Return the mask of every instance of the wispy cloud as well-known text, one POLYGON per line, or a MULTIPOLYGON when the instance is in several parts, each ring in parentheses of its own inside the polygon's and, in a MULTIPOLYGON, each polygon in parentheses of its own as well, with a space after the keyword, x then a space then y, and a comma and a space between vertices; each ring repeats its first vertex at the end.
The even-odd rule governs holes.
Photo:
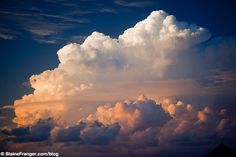
POLYGON ((24 16, 29 17, 33 15, 29 13, 12 12, 10 11, 0 11, 0 14, 10 15, 15 16, 24 16))
POLYGON ((44 18, 42 17, 47 18, 51 18, 58 19, 62 21, 65 21, 79 23, 84 23, 88 21, 88 20, 76 18, 74 18, 58 15, 51 14, 41 13, 30 13, 14 12, 4 11, 0 11, 0 14, 11 15, 11 16, 26 17, 34 17, 41 18, 39 17, 44 18))
POLYGON ((143 8, 148 6, 152 3, 148 1, 144 1, 132 2, 128 1, 130 2, 123 0, 115 0, 114 3, 121 6, 127 7, 142 8, 143 8))
POLYGON ((30 38, 40 43, 54 44, 61 40, 61 35, 67 30, 77 26, 81 24, 88 23, 89 21, 85 15, 90 14, 95 12, 93 11, 83 9, 79 6, 77 2, 70 2, 62 0, 58 1, 50 0, 45 0, 40 3, 49 5, 49 8, 42 8, 40 4, 34 4, 26 3, 26 1, 18 2, 22 5, 17 5, 18 3, 10 5, 11 3, 5 6, 1 6, 0 15, 1 19, 0 20, 1 24, 0 29, 1 27, 0 34, 0 39, 9 40, 13 40, 17 38, 20 38, 19 34, 24 34, 24 38, 30 38), (71 9, 64 9, 59 11, 57 9, 53 11, 50 8, 51 5, 59 7, 68 8, 74 7, 71 9), (1 31, 5 29, 9 31, 1 31), (18 33, 12 33, 10 32, 20 32, 18 33), (26 6, 22 6, 23 3, 26 6))
POLYGON ((70 22, 81 23, 85 23, 89 20, 82 19, 72 18, 58 15, 48 14, 37 14, 37 15, 45 17, 53 18, 66 21, 70 22))
POLYGON ((118 14, 118 13, 115 9, 111 8, 103 8, 98 11, 101 13, 109 13, 118 14))
POLYGON ((64 30, 68 29, 72 27, 72 25, 62 25, 64 24, 53 25, 53 23, 45 23, 41 22, 37 24, 37 21, 36 23, 32 23, 26 24, 25 22, 24 26, 25 25, 24 29, 29 32, 29 34, 33 40, 39 43, 50 44, 55 44, 61 41, 62 41, 62 37, 60 37, 61 32, 64 30))
MULTIPOLYGON (((56 40, 60 34, 62 32, 67 29, 71 28, 75 25, 76 25, 88 22, 88 20, 86 19, 75 18, 67 16, 53 14, 43 13, 37 11, 31 12, 22 12, 0 11, 0 16, 1 14, 3 18, 10 19, 9 21, 13 24, 11 25, 17 25, 21 32, 22 31, 26 31, 29 36, 34 40, 40 43, 55 44, 59 40, 56 40)), ((16 38, 16 36, 14 36, 8 33, 3 33, 5 32, 1 31, 0 36, 1 39, 8 40, 12 40, 16 38)), ((8 27, 3 25, 2 27, 8 27)))
POLYGON ((43 37, 39 38, 35 37, 34 40, 35 41, 42 44, 54 44, 58 43, 58 40, 54 39, 50 39, 44 38, 43 37))
POLYGON ((27 32, 27 35, 32 39, 40 43, 54 44, 57 43, 62 40, 58 40, 60 37, 61 39, 60 34, 64 31, 73 27, 73 24, 69 23, 61 23, 56 24, 52 22, 42 21, 30 21, 29 19, 21 18, 20 21, 21 21, 22 29, 27 32))
POLYGON ((4 28, 1 24, 0 29, 0 39, 5 40, 13 40, 17 38, 17 34, 18 35, 20 34, 16 32, 9 29, 4 28))
POLYGON ((7 40, 13 40, 17 37, 11 35, 0 33, 0 39, 7 40))
POLYGON ((24 29, 35 35, 42 36, 54 35, 60 33, 62 31, 70 28, 73 27, 73 24, 67 23, 58 23, 56 26, 54 22, 40 21, 30 21, 27 19, 22 19, 22 24, 24 25, 24 29))
POLYGON ((70 42, 81 43, 83 43, 87 36, 78 35, 76 36, 72 36, 70 42))
POLYGON ((51 35, 55 33, 55 31, 53 30, 46 29, 48 30, 40 28, 30 28, 29 31, 34 34, 36 35, 43 36, 51 35))
POLYGON ((77 4, 75 0, 75 2, 66 0, 43 0, 44 2, 49 3, 61 5, 67 7, 79 7, 78 2, 77 4))

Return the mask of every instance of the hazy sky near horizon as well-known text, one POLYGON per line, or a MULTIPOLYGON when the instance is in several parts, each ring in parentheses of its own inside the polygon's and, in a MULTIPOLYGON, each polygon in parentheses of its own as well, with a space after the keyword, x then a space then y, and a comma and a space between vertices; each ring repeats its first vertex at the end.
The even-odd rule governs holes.
POLYGON ((85 0, 73 1, 61 0, 57 1, 53 0, 34 1, 28 0, 2 0, 0 7, 0 44, 1 48, 0 113, 0 145, 3 151, 38 151, 42 152, 50 150, 60 153, 64 156, 129 156, 133 153, 139 156, 161 156, 165 157, 177 154, 185 156, 193 153, 197 156, 201 156, 212 147, 222 142, 236 148, 236 119, 235 115, 236 91, 236 4, 232 1, 189 1, 139 0, 135 1, 121 0, 85 0))

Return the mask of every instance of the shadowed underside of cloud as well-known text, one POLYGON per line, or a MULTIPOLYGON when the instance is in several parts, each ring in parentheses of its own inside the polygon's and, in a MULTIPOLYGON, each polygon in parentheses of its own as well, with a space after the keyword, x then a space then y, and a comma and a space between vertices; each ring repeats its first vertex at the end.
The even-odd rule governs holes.
POLYGON ((50 131, 52 128, 53 127, 52 122, 49 118, 48 120, 42 121, 38 121, 36 124, 29 127, 22 127, 14 128, 11 130, 2 130, 2 133, 8 135, 9 137, 5 140, 12 141, 13 141, 17 143, 32 142, 36 142, 41 141, 48 140, 50 136, 50 131))
POLYGON ((120 128, 119 124, 117 123, 115 123, 109 126, 106 126, 101 123, 97 121, 95 121, 91 123, 80 122, 79 124, 65 129, 59 130, 56 137, 56 142, 64 142, 77 141, 82 144, 102 145, 106 145, 109 144, 110 140, 111 140, 117 136, 119 132, 120 128))
MULTIPOLYGON (((219 109, 210 107, 206 105, 202 107, 168 99, 160 99, 160 97, 168 97, 188 95, 197 96, 223 95, 232 94, 235 89, 235 72, 236 64, 232 61, 236 60, 235 48, 236 42, 235 38, 220 38, 210 39, 210 33, 205 29, 196 25, 178 21, 173 15, 169 15, 163 11, 154 11, 145 19, 139 22, 133 27, 126 30, 117 38, 112 38, 101 33, 95 32, 88 36, 82 44, 71 43, 65 46, 57 52, 60 63, 56 69, 43 71, 41 74, 30 76, 30 85, 35 91, 31 94, 26 95, 14 102, 15 115, 13 122, 19 127, 2 131, 1 135, 8 144, 8 148, 12 150, 23 149, 24 144, 30 142, 49 142, 55 150, 60 150, 61 146, 66 146, 63 151, 67 152, 71 148, 75 147, 81 150, 87 150, 87 156, 93 152, 101 152, 105 149, 111 150, 110 154, 115 148, 119 150, 118 154, 126 153, 133 150, 140 154, 155 153, 170 145, 175 146, 200 145, 204 146, 224 140, 234 144, 236 121, 235 117, 228 115, 226 108, 219 109), (140 93, 148 96, 141 96, 135 99, 140 93), (19 146, 18 142, 25 143, 19 146)), ((44 147, 40 146, 36 150, 49 148, 49 144, 44 147)))
POLYGON ((51 149, 66 155, 68 150, 73 155, 78 155, 77 150, 82 150, 82 156, 89 156, 93 152, 102 152, 109 156, 116 150, 120 150, 116 154, 126 154, 133 151, 141 155, 156 154, 160 151, 174 149, 178 146, 204 147, 216 144, 223 141, 233 144, 235 139, 236 118, 228 116, 226 109, 214 109, 207 106, 202 108, 196 105, 186 104, 184 102, 171 99, 165 99, 157 101, 141 96, 136 100, 126 100, 122 102, 118 102, 113 105, 102 105, 97 108, 96 112, 80 120, 75 124, 68 127, 61 125, 57 125, 57 121, 50 119, 38 121, 36 124, 25 127, 19 127, 0 131, 6 136, 2 142, 6 142, 9 150, 27 150, 28 143, 36 142, 37 147, 31 147, 35 151, 41 151, 45 149, 51 149), (20 147, 18 143, 22 143, 20 147), (104 153, 104 149, 108 149, 104 153), (42 144, 44 141, 44 147, 42 144))

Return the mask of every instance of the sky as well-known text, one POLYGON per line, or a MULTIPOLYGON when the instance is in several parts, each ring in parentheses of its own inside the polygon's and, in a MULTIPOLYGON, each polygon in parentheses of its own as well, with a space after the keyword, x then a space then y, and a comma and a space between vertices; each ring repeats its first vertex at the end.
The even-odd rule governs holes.
POLYGON ((59 152, 61 156, 81 156, 85 157, 114 156, 158 156, 162 157, 177 156, 186 156, 201 157, 222 142, 236 150, 236 119, 235 115, 236 91, 236 4, 230 0, 221 1, 183 0, 139 0, 135 1, 121 0, 20 0, 1 0, 0 5, 0 36, 1 56, 0 69, 1 73, 0 88, 0 141, 1 151, 42 152, 59 152))

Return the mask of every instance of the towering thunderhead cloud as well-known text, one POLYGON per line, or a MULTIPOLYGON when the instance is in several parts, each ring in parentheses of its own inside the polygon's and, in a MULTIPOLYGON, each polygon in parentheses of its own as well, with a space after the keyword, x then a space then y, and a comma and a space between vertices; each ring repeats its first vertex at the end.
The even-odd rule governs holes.
MULTIPOLYGON (((133 98, 141 94, 154 96, 156 91, 161 89, 160 84, 165 84, 157 81, 164 76, 166 70, 169 66, 177 63, 177 56, 185 54, 195 46, 207 40, 210 36, 209 32, 205 29, 192 24, 177 21, 175 17, 162 11, 153 11, 147 18, 142 21, 137 23, 134 27, 128 29, 116 39, 114 39, 101 33, 95 32, 88 36, 82 45, 73 43, 66 45, 57 52, 60 63, 56 69, 45 71, 38 75, 34 75, 30 77, 30 82, 31 86, 34 90, 33 94, 25 95, 20 100, 16 100, 14 104, 16 115, 14 122, 20 125, 34 124, 37 120, 52 117, 57 120, 58 123, 63 124, 70 125, 76 122, 81 118, 86 116, 93 110, 91 104, 103 101, 112 101, 128 97, 133 98)), ((174 81, 173 86, 176 86, 174 81)))

